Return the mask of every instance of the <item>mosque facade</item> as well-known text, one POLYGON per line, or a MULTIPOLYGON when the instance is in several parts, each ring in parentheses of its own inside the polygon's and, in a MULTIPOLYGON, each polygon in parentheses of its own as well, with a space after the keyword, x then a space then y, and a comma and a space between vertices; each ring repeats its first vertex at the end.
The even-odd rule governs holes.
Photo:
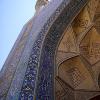
POLYGON ((0 73, 0 100, 100 100, 100 0, 37 0, 36 7, 36 12, 34 16, 25 24, 14 45, 0 73))

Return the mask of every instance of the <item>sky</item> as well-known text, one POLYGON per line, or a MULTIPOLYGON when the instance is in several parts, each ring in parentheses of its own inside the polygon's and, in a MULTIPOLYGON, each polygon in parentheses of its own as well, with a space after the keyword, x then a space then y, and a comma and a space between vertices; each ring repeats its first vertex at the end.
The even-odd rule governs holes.
POLYGON ((11 49, 14 44, 14 43, 16 40, 24 24, 30 19, 31 19, 34 14, 35 10, 35 4, 36 0, 0 0, 0 71, 2 67, 11 49))

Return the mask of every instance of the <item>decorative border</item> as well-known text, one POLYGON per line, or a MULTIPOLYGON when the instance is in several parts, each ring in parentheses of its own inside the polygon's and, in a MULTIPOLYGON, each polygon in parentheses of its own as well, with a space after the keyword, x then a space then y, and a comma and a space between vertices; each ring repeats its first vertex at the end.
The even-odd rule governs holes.
POLYGON ((68 5, 68 0, 64 0, 62 3, 55 12, 49 19, 39 34, 36 41, 35 42, 33 46, 32 52, 30 58, 29 57, 28 67, 26 72, 25 77, 21 91, 20 95, 19 100, 32 100, 35 98, 34 93, 36 86, 36 82, 37 72, 38 74, 37 90, 36 93, 36 100, 54 100, 54 69, 55 63, 54 65, 55 52, 60 39, 64 31, 72 21, 80 10, 81 9, 84 7, 88 0, 69 0, 70 2, 68 5), (47 35, 46 34, 47 32, 49 33, 47 35), (42 50, 41 52, 41 48, 42 46, 42 50), (40 59, 40 55, 41 53, 41 57, 40 59), (50 27, 52 25, 51 29, 50 27), (43 47, 42 45, 43 42, 43 47), (40 61, 40 65, 39 63, 40 61), (38 68, 39 65, 39 69, 38 68), (39 70, 39 72, 37 71, 39 70), (53 22, 53 25, 52 24, 53 22), (43 41, 44 39, 44 42, 43 41))

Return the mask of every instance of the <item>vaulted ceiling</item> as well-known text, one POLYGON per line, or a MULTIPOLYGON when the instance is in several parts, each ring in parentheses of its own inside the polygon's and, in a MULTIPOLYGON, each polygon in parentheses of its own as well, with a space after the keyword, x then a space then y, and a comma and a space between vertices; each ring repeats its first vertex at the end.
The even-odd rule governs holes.
MULTIPOLYGON (((56 89, 57 96, 59 97, 58 95, 60 92, 65 90, 60 89, 63 85, 60 84, 60 82, 64 83, 70 86, 72 89, 77 90, 85 90, 94 91, 92 90, 99 91, 100 89, 100 77, 98 81, 98 78, 100 74, 100 1, 98 0, 91 0, 80 12, 76 17, 72 23, 69 27, 69 28, 65 30, 63 37, 62 37, 58 47, 56 58, 57 73, 56 76, 57 76, 56 81, 56 88, 58 87, 60 88, 56 89), (59 91, 59 89, 62 90, 60 91, 59 91)), ((63 92, 61 95, 62 95, 65 93, 63 92)))

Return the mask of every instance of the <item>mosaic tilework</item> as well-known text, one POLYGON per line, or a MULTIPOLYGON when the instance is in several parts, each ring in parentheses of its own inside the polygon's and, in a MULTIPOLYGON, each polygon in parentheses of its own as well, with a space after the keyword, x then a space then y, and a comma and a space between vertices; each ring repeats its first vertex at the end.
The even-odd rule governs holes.
POLYGON ((28 67, 26 72, 25 77, 22 88, 21 93, 19 99, 20 100, 33 100, 34 96, 34 92, 36 80, 37 73, 38 67, 39 58, 41 49, 41 45, 45 35, 46 32, 47 34, 48 29, 51 25, 54 20, 58 17, 58 16, 61 12, 63 13, 61 15, 55 22, 46 38, 44 42, 45 43, 43 47, 42 52, 39 71, 38 80, 39 80, 37 84, 38 84, 37 87, 38 87, 36 93, 36 100, 54 100, 54 56, 56 47, 58 43, 59 39, 61 36, 66 27, 67 26, 68 26, 71 21, 76 14, 85 4, 87 0, 72 0, 72 1, 67 7, 66 6, 68 2, 68 0, 64 0, 60 7, 58 8, 54 14, 47 22, 44 26, 40 33, 39 34, 35 43, 34 42, 32 53, 29 60, 28 67), (61 11, 64 9, 64 11, 63 12, 61 11), (67 8, 65 9, 64 8, 66 7, 67 8))
POLYGON ((56 20, 54 24, 51 28, 50 31, 47 36, 44 42, 43 48, 42 51, 41 59, 40 63, 38 83, 37 92, 36 100, 45 100, 43 99, 50 100, 54 100, 54 58, 56 47, 60 38, 61 37, 63 32, 71 21, 75 15, 79 11, 80 7, 85 6, 83 5, 87 2, 83 0, 79 1, 81 0, 78 0, 77 2, 73 0, 73 2, 71 2, 71 4, 67 6, 68 7, 64 9, 64 12, 62 12, 60 17, 56 20))
POLYGON ((20 34, 17 39, 17 40, 14 45, 5 63, 3 67, 3 70, 2 68, 0 75, 1 73, 0 78, 0 100, 1 100, 2 95, 7 94, 8 91, 11 85, 12 79, 13 81, 13 77, 15 74, 15 72, 17 68, 17 66, 19 62, 22 55, 22 53, 25 47, 27 40, 27 39, 29 36, 29 32, 31 29, 31 23, 32 25, 31 21, 30 24, 29 22, 27 26, 29 27, 26 27, 26 25, 24 26, 20 34))
MULTIPOLYGON (((25 74, 27 67, 28 62, 32 47, 32 43, 31 45, 32 41, 32 39, 34 39, 31 35, 31 31, 32 29, 27 28, 31 26, 30 25, 29 23, 29 25, 27 24, 26 25, 27 29, 29 30, 28 34, 29 34, 27 41, 25 45, 25 47, 22 53, 22 55, 19 62, 17 66, 16 72, 15 73, 11 84, 8 92, 7 95, 6 99, 9 100, 18 100, 21 89, 23 82, 25 74)), ((28 23, 32 22, 30 23, 32 23, 31 25, 34 26, 32 24, 33 24, 34 20, 32 17, 32 21, 31 19, 28 23)))
MULTIPOLYGON (((40 50, 41 46, 41 41, 42 41, 45 34, 43 33, 45 33, 49 30, 48 29, 52 23, 50 22, 53 22, 62 10, 63 8, 63 7, 58 9, 57 10, 54 15, 50 18, 44 26, 44 27, 39 34, 40 34, 37 38, 37 40, 34 44, 33 48, 32 53, 29 60, 28 67, 27 71, 25 75, 25 79, 23 85, 20 97, 19 100, 21 98, 23 100, 23 99, 27 99, 31 97, 31 99, 35 98, 32 96, 34 93, 34 89, 36 80, 36 76, 37 72, 38 68, 37 68, 39 60, 40 52, 41 48, 40 50), (29 81, 28 77, 30 77, 30 74, 31 76, 31 79, 29 81), (31 74, 31 73, 35 72, 36 72, 34 75, 32 75, 31 74)), ((66 6, 64 5, 68 2, 65 3, 64 1, 63 5, 66 6)))

